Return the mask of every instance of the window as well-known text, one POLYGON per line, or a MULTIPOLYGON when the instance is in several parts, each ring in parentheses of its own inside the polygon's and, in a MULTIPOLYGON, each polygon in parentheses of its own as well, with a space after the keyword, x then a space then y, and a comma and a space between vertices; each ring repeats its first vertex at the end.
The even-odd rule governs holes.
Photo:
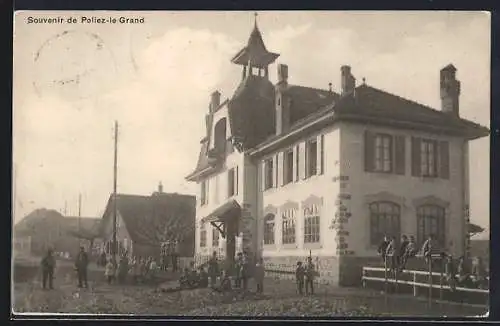
POLYGON ((201 183, 201 195, 200 202, 201 200, 201 205, 204 205, 208 203, 208 180, 203 180, 201 183))
POLYGON ((289 150, 283 153, 283 185, 285 185, 292 182, 293 180, 293 150, 289 150))
POLYGON ((432 234, 433 238, 439 246, 444 248, 445 244, 445 231, 444 227, 445 217, 445 211, 442 207, 434 205, 424 205, 417 208, 417 217, 418 229, 417 240, 419 245, 423 245, 426 239, 432 234))
POLYGON ((317 141, 318 140, 314 139, 313 140, 309 140, 306 144, 306 178, 316 175, 317 171, 317 141))
POLYGON ((405 175, 405 144, 406 140, 405 136, 399 135, 392 135, 380 133, 376 133, 369 131, 365 131, 365 171, 369 172, 388 173, 393 173, 401 175, 405 175))
POLYGON ((420 143, 421 159, 420 158, 421 170, 421 176, 433 177, 437 176, 437 145, 436 141, 422 139, 420 143))
POLYGON ((296 210, 294 209, 290 209, 285 211, 282 213, 282 243, 285 244, 294 244, 296 241, 295 236, 296 232, 295 228, 296 216, 296 210))
POLYGON ((236 194, 236 190, 237 176, 234 168, 233 168, 228 171, 228 197, 231 197, 235 195, 236 194))
POLYGON ((264 161, 264 191, 273 187, 273 159, 271 158, 264 161))
POLYGON ((324 135, 321 135, 320 138, 320 169, 319 173, 322 174, 324 173, 324 135))
POLYGON ((375 136, 375 172, 392 172, 392 136, 380 134, 375 136))
POLYGON ((200 227, 200 246, 201 248, 206 247, 207 237, 207 233, 205 225, 205 223, 202 223, 200 227))
POLYGON ((418 177, 438 177, 449 180, 450 174, 449 143, 446 141, 440 141, 428 139, 424 139, 416 137, 412 137, 412 175, 418 177))
POLYGON ((300 159, 299 161, 300 155, 300 146, 298 145, 296 145, 296 180, 297 182, 300 178, 300 159))
POLYGON ((275 242, 275 216, 272 214, 267 214, 264 218, 264 244, 268 245, 276 243, 275 242))
POLYGON ((212 247, 219 247, 219 232, 217 228, 213 228, 212 231, 212 247))
POLYGON ((370 239, 372 245, 378 245, 383 239, 384 235, 397 237, 395 238, 399 240, 400 234, 400 208, 397 204, 389 202, 377 202, 370 204, 370 211, 371 233, 370 239))
POLYGON ((312 205, 313 206, 304 208, 304 243, 320 243, 320 212, 318 206, 312 205))
POLYGON ((214 147, 218 155, 222 155, 225 154, 226 150, 227 137, 226 136, 226 118, 222 118, 215 124, 214 131, 214 147))

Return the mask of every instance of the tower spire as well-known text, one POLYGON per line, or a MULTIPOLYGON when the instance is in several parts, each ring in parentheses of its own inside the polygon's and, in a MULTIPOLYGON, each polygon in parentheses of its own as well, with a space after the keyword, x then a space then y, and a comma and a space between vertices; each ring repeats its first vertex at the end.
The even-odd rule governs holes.
POLYGON ((257 22, 257 18, 258 14, 256 11, 254 14, 254 28, 257 29, 258 29, 257 22))

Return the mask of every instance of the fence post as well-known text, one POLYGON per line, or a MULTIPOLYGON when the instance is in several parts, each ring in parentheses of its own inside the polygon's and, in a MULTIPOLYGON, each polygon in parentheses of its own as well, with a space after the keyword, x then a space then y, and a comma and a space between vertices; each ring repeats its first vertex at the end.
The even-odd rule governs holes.
POLYGON ((443 286, 444 268, 444 259, 441 259, 441 263, 440 280, 440 299, 442 302, 443 298, 443 286))
POLYGON ((417 278, 417 274, 414 270, 413 273, 413 294, 415 297, 418 296, 418 287, 416 285, 417 278))
POLYGON ((433 285, 432 278, 432 255, 430 253, 428 260, 429 279, 428 281, 429 283, 429 298, 428 300, 429 308, 432 304, 432 283, 433 285))
POLYGON ((367 274, 367 272, 365 268, 366 267, 363 267, 362 272, 362 287, 365 288, 366 288, 366 280, 365 278, 367 274))

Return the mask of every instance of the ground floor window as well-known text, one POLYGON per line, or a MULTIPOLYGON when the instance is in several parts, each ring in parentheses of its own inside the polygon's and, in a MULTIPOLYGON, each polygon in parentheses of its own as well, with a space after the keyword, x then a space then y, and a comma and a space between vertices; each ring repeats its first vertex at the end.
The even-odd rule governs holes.
POLYGON ((207 233, 205 223, 202 223, 200 227, 200 247, 206 247, 207 237, 207 233))
POLYGON ((274 244, 275 242, 275 216, 272 214, 267 214, 264 219, 264 244, 268 245, 270 244, 274 244))
POLYGON ((219 247, 219 235, 220 233, 217 228, 213 228, 212 231, 212 247, 219 247))
POLYGON ((442 207, 434 205, 424 205, 417 208, 417 220, 418 228, 417 239, 419 245, 422 245, 429 236, 432 236, 435 242, 439 246, 444 249, 445 247, 445 209, 442 207))
POLYGON ((294 209, 290 209, 285 211, 282 213, 282 243, 285 244, 294 244, 296 241, 296 210, 294 209))
POLYGON ((318 206, 314 205, 313 206, 304 208, 304 243, 316 243, 320 242, 320 212, 318 206))
POLYGON ((391 202, 375 202, 370 205, 370 225, 371 223, 370 241, 372 245, 376 245, 380 244, 384 237, 384 236, 400 238, 400 206, 391 202))

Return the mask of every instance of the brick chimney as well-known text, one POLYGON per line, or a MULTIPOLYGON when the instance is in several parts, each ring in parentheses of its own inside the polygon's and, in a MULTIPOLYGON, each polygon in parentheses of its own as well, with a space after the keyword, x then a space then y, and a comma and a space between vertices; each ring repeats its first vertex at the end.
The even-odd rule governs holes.
POLYGON ((351 67, 344 64, 341 68, 341 95, 349 94, 354 92, 356 82, 354 77, 351 72, 351 67))
POLYGON ((217 90, 211 94, 210 105, 210 112, 215 112, 220 105, 220 101, 221 93, 217 90))
POLYGON ((159 194, 163 193, 163 186, 161 181, 160 180, 158 187, 158 193, 161 193, 159 194))
POLYGON ((275 87, 275 92, 276 96, 275 103, 276 115, 275 119, 276 123, 275 127, 276 135, 280 135, 288 129, 290 124, 290 104, 287 96, 286 95, 286 91, 288 87, 288 66, 284 64, 279 64, 277 73, 278 77, 278 81, 275 87))
POLYGON ((459 116, 459 104, 460 86, 460 82, 456 78, 456 73, 457 69, 451 64, 450 64, 440 70, 440 85, 441 107, 441 111, 451 114, 455 116, 459 116))

